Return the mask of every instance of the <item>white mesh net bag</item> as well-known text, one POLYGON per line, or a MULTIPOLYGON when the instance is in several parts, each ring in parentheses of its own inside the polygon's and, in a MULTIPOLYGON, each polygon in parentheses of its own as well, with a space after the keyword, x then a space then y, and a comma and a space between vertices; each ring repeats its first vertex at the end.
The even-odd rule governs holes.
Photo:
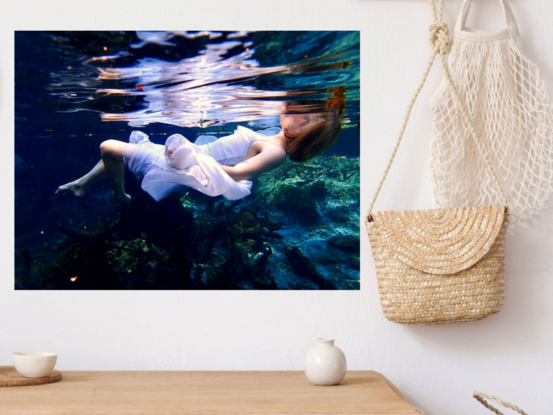
MULTIPOLYGON (((553 108, 539 69, 522 53, 516 21, 510 7, 505 0, 500 0, 507 22, 507 29, 496 32, 487 32, 464 28, 472 0, 464 0, 455 28, 452 48, 448 58, 448 64, 453 81, 466 106, 485 151, 507 197, 512 222, 522 221, 536 215, 541 211, 553 188, 553 108)), ((441 207, 490 205, 497 201, 497 191, 480 157, 444 80, 429 104, 434 114, 434 137, 432 145, 432 174, 436 203, 441 207)))

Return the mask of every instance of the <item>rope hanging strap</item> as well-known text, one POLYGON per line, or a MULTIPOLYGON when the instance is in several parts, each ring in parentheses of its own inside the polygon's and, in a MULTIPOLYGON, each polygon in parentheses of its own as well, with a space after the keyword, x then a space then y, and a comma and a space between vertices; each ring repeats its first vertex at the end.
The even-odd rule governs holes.
POLYGON ((487 394, 479 392, 474 392, 473 397, 481 403, 487 408, 493 412, 498 415, 503 415, 503 413, 486 402, 486 398, 487 399, 494 401, 504 406, 505 407, 517 412, 522 415, 529 415, 520 408, 514 405, 500 399, 492 395, 487 394))
POLYGON ((486 168, 499 192, 503 205, 507 206, 507 201, 504 193, 477 136, 473 125, 468 115, 465 107, 457 91, 454 86, 445 58, 451 48, 451 42, 448 27, 442 20, 443 10, 443 0, 438 0, 437 5, 434 0, 429 0, 433 14, 434 20, 429 29, 430 33, 430 42, 432 46, 433 52, 424 70, 422 78, 408 104, 406 112, 401 125, 400 131, 382 177, 373 196, 368 208, 366 218, 368 221, 372 221, 371 215, 374 205, 389 171, 398 149, 406 128, 413 106, 425 83, 436 56, 439 55, 444 76, 451 93, 467 127, 486 168))

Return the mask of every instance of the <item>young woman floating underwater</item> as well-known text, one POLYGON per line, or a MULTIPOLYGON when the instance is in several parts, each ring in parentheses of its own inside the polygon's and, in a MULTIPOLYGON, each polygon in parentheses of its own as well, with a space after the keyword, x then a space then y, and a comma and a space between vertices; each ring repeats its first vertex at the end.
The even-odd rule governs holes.
POLYGON ((56 194, 70 192, 79 197, 83 196, 88 185, 107 177, 110 181, 116 202, 130 202, 131 198, 124 190, 124 168, 128 168, 138 180, 142 180, 142 188, 158 201, 186 185, 210 196, 222 196, 231 200, 240 199, 250 194, 251 183, 247 179, 276 168, 283 164, 288 156, 293 161, 302 162, 313 158, 332 146, 339 137, 341 129, 340 119, 345 105, 343 88, 336 88, 327 102, 327 111, 311 114, 287 114, 280 117, 281 130, 275 135, 267 136, 244 127, 239 126, 232 135, 219 138, 206 144, 193 144, 180 134, 171 135, 164 145, 152 143, 144 133, 137 131, 132 132, 128 143, 111 139, 100 144, 101 159, 87 174, 58 188, 56 194))

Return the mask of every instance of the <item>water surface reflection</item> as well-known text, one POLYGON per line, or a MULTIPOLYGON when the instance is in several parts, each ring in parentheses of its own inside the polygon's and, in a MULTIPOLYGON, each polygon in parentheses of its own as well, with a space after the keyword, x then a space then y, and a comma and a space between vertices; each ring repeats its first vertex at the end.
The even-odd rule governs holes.
MULTIPOLYGON (((102 48, 107 53, 94 56, 81 56, 82 66, 53 72, 49 91, 59 109, 66 112, 95 111, 100 113, 102 121, 123 121, 134 127, 157 123, 170 124, 182 127, 205 127, 233 122, 266 125, 275 125, 280 114, 289 112, 292 108, 298 112, 321 112, 327 109, 327 97, 336 97, 336 91, 347 91, 347 107, 343 122, 347 123, 358 120, 359 96, 359 32, 198 32, 172 31, 168 32, 137 32, 127 43, 102 48), (153 57, 161 51, 168 51, 168 58, 153 57), (296 105, 286 105, 292 99, 296 105)), ((70 39, 56 34, 57 41, 62 44, 70 43, 70 39)))

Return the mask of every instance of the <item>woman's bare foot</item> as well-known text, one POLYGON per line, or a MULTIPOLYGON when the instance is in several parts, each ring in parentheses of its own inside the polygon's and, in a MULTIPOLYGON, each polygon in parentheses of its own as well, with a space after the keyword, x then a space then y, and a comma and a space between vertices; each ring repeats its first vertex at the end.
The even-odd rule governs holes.
POLYGON ((60 194, 68 192, 72 192, 75 196, 79 197, 83 197, 85 193, 85 186, 81 185, 78 179, 75 181, 71 182, 61 186, 59 186, 55 193, 56 194, 60 194))
POLYGON ((132 198, 131 197, 131 196, 125 193, 121 194, 116 194, 114 191, 113 196, 116 203, 130 203, 132 198))

